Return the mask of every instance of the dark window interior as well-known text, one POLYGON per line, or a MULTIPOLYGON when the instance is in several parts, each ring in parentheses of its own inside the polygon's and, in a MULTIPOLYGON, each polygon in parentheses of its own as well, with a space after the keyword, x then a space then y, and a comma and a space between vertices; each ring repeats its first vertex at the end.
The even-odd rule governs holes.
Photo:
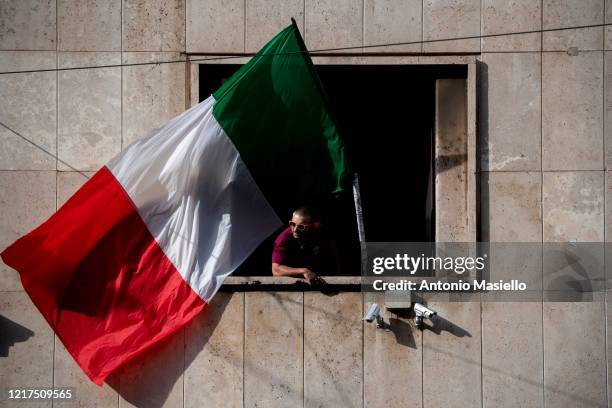
MULTIPOLYGON (((435 241, 434 232, 433 147, 435 108, 435 80, 441 78, 467 78, 467 67, 462 65, 318 65, 317 69, 347 149, 352 168, 357 174, 359 180, 366 242, 422 242, 435 241)), ((307 203, 336 243, 341 265, 341 275, 360 275, 360 248, 352 191, 324 202, 307 203)), ((201 64, 200 68, 199 89, 200 100, 204 100, 238 69, 241 65, 215 65, 201 64)), ((272 244, 280 229, 263 243, 234 274, 245 276, 270 276, 272 244)), ((287 208, 285 214, 278 214, 283 219, 289 221, 292 209, 287 208)))

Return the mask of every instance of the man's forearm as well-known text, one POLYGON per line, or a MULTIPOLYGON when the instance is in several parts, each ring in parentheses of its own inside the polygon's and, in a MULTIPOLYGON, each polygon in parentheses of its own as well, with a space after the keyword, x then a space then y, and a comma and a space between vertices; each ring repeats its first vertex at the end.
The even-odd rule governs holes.
POLYGON ((272 263, 272 271, 273 275, 278 276, 299 277, 303 278, 307 268, 296 268, 274 263, 272 263))

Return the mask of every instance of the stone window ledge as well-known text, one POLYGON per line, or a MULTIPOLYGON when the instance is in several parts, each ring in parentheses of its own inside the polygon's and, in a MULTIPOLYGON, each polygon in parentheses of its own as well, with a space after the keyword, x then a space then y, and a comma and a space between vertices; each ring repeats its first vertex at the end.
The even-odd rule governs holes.
POLYGON ((225 281, 220 291, 234 292, 253 291, 307 291, 332 292, 361 291, 361 276, 321 276, 327 283, 324 285, 310 285, 303 279, 289 277, 267 276, 230 276, 225 281))

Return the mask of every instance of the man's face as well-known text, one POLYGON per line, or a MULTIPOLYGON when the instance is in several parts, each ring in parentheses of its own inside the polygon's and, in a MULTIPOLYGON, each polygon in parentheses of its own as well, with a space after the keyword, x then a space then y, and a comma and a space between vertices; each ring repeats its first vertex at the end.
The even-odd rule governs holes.
POLYGON ((305 236, 309 233, 311 226, 311 221, 309 217, 304 217, 294 214, 289 224, 294 238, 300 238, 305 236))

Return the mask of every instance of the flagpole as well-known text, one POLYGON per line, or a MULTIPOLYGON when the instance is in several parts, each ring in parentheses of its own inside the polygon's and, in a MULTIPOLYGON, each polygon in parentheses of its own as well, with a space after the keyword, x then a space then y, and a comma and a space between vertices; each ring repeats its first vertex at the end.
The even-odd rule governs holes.
POLYGON ((353 176, 352 186, 353 190, 353 196, 355 208, 356 221, 357 221, 358 236, 360 245, 361 267, 361 273, 363 277, 367 275, 366 269, 367 265, 367 250, 365 240, 365 232, 363 218, 360 189, 359 184, 357 173, 354 173, 353 176))
POLYGON ((352 186, 353 190, 353 197, 354 201, 357 224, 358 230, 358 235, 360 243, 365 242, 365 235, 362 210, 360 190, 358 178, 357 173, 354 173, 353 178, 352 186))

